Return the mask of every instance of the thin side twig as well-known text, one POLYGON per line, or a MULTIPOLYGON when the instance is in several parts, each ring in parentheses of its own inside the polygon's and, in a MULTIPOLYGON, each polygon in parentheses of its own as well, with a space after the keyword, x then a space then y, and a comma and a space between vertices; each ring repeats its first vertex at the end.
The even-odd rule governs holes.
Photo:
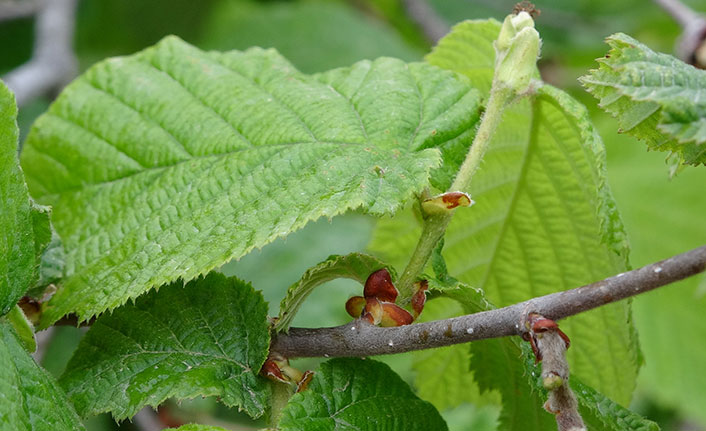
POLYGON ((41 5, 37 12, 35 28, 35 36, 33 56, 29 61, 6 74, 3 79, 7 85, 14 93, 19 107, 39 96, 60 88, 69 82, 75 75, 77 71, 77 60, 73 50, 73 39, 75 24, 75 12, 78 0, 43 0, 36 3, 41 5))
POLYGON ((478 340, 523 334, 522 324, 528 313, 534 312, 553 320, 561 319, 660 287, 691 276, 706 270, 706 245, 695 249, 659 262, 584 286, 531 299, 527 301, 502 308, 454 318, 391 328, 381 328, 359 320, 338 327, 310 329, 302 328, 291 328, 288 334, 281 333, 274 336, 270 349, 288 358, 301 357, 357 357, 397 353, 432 348, 478 340))
POLYGON ((429 41, 435 44, 445 35, 449 32, 450 28, 446 23, 425 0, 403 0, 403 4, 410 18, 419 25, 422 31, 429 41))
POLYGON ((706 66, 706 64, 701 64, 701 59, 699 59, 697 53, 700 49, 706 36, 706 19, 703 15, 696 12, 687 6, 679 0, 654 0, 655 3, 661 7, 675 19, 682 28, 682 33, 677 43, 675 48, 677 56, 684 61, 702 67, 706 66))

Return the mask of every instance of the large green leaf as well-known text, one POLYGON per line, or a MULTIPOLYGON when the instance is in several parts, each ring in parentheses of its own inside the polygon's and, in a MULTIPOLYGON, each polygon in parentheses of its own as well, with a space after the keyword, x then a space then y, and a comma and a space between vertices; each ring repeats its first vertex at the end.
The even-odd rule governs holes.
POLYGON ((636 40, 620 32, 606 39, 611 48, 607 55, 599 60, 599 68, 580 79, 589 91, 600 100, 601 107, 618 118, 622 131, 644 140, 650 148, 677 153, 685 164, 706 164, 706 100, 700 94, 706 90, 706 72, 697 69, 669 55, 656 53, 636 40))
POLYGON ((307 430, 305 431, 354 430, 407 430, 412 431, 447 430, 445 422, 431 404, 421 400, 410 390, 409 386, 386 365, 372 360, 346 358, 332 360, 322 364, 314 376, 307 390, 293 396, 283 410, 278 429, 284 431, 307 430))
POLYGON ((36 364, 22 346, 11 324, 4 318, 0 318, 0 378, 0 429, 10 431, 80 431, 84 429, 77 415, 60 387, 48 373, 36 364))
POLYGON ((267 326, 266 305, 260 293, 239 280, 214 273, 185 284, 179 282, 166 286, 99 318, 82 340, 60 381, 82 417, 110 411, 116 419, 131 417, 145 405, 156 406, 169 397, 181 399, 203 396, 218 396, 225 405, 242 407, 249 415, 256 417, 264 413, 269 392, 267 383, 258 373, 267 355, 270 339, 267 326))
POLYGON ((18 146, 17 109, 13 95, 0 80, 0 317, 8 312, 28 288, 32 287, 38 277, 38 258, 49 240, 42 235, 43 230, 49 229, 49 220, 46 212, 34 206, 30 200, 22 171, 19 166, 17 156, 18 146))
POLYGON ((389 214, 428 184, 430 170, 440 164, 439 149, 468 145, 478 114, 478 94, 463 78, 424 64, 409 64, 385 58, 314 76, 302 75, 274 51, 253 50, 225 53, 203 52, 171 36, 154 47, 133 56, 105 61, 94 67, 67 88, 44 116, 37 120, 27 140, 23 158, 30 188, 39 201, 54 205, 54 221, 67 253, 67 278, 46 309, 42 322, 46 326, 68 312, 75 312, 83 319, 117 306, 151 288, 182 277, 187 281, 322 216, 330 217, 360 206, 371 214, 389 214))
MULTIPOLYGON (((517 338, 504 338, 502 339, 484 340, 472 343, 473 367, 476 379, 484 390, 498 389, 503 396, 503 408, 500 418, 502 431, 542 431, 556 428, 554 416, 544 410, 543 405, 547 395, 541 384, 541 370, 534 362, 534 357, 527 343, 523 343, 517 338)), ((589 430, 607 431, 659 431, 659 426, 626 409, 572 376, 569 382, 578 401, 579 411, 589 430)))
POLYGON ((287 331, 300 306, 312 291, 318 286, 328 281, 340 278, 349 278, 364 284, 370 274, 386 266, 383 262, 372 256, 361 253, 351 253, 347 255, 333 255, 319 264, 309 269, 302 275, 301 279, 292 285, 288 290, 280 305, 279 317, 274 327, 278 331, 287 331))
POLYGON ((394 30, 379 20, 373 19, 360 8, 345 2, 333 2, 324 0, 300 2, 256 2, 252 1, 218 2, 212 10, 199 46, 217 50, 244 49, 252 46, 271 47, 276 49, 300 70, 307 73, 324 71, 336 67, 347 66, 358 60, 383 56, 390 56, 408 61, 419 60, 424 53, 408 46, 394 30))
POLYGON ((448 35, 441 40, 425 58, 430 63, 446 69, 454 70, 467 76, 471 79, 475 87, 482 91, 484 95, 488 94, 491 87, 495 64, 495 51, 493 45, 500 31, 501 23, 494 19, 486 20, 469 20, 456 25, 448 35))
MULTIPOLYGON (((627 243, 621 222, 605 178, 604 148, 583 106, 562 92, 544 84, 531 99, 522 101, 507 110, 469 191, 476 203, 472 208, 457 211, 447 231, 444 251, 450 274, 468 284, 483 289, 494 304, 504 306, 545 294, 576 287, 619 273, 626 268, 627 243)), ((624 405, 629 402, 635 383, 639 359, 636 338, 630 318, 629 304, 621 302, 567 319, 562 325, 575 342, 568 354, 574 373, 592 386, 624 405)), ((397 263, 415 234, 410 228, 411 216, 407 213, 398 220, 382 220, 378 225, 379 235, 370 248, 388 262, 397 263)), ((463 30, 465 25, 458 25, 457 31, 463 30)))
MULTIPOLYGON (((483 392, 498 390, 502 397, 501 430, 541 431, 556 428, 553 416, 547 414, 542 406, 548 395, 542 386, 540 376, 541 370, 536 363, 528 343, 524 343, 517 337, 506 337, 501 339, 483 340, 471 343, 471 370, 474 375, 474 380, 483 392)), ((590 429, 612 431, 650 431, 658 429, 656 425, 622 407, 572 376, 571 385, 578 399, 580 412, 590 429)), ((474 313, 496 308, 486 300, 482 292, 461 283, 456 283, 455 287, 444 289, 443 293, 457 301, 462 305, 466 313, 474 313)))

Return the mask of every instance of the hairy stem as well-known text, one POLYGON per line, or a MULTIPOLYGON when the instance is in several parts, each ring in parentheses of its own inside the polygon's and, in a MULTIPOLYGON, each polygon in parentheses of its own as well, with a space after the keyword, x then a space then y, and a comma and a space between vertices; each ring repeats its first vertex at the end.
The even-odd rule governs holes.
POLYGON ((390 328, 376 327, 358 319, 340 327, 311 329, 291 328, 288 334, 276 334, 270 349, 288 358, 299 357, 356 357, 397 353, 443 346, 484 339, 515 335, 519 335, 524 331, 522 327, 528 313, 534 312, 553 320, 561 319, 660 287, 696 274, 706 270, 706 245, 696 249, 650 265, 581 287, 544 296, 506 307, 454 318, 390 328))
MULTIPOLYGON (((460 168, 454 181, 448 191, 467 191, 472 179, 480 164, 495 131, 502 118, 503 113, 513 95, 512 91, 494 84, 477 132, 464 161, 460 168)), ((407 304, 413 293, 412 286, 424 269, 434 249, 443 236, 448 225, 453 215, 453 210, 443 215, 425 215, 422 234, 412 255, 397 284, 400 294, 398 303, 407 304)))

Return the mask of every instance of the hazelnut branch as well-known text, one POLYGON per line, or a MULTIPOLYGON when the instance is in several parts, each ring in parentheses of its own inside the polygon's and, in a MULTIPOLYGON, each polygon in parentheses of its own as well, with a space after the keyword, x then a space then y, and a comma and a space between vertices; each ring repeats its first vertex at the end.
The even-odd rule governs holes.
POLYGON ((432 348, 484 339, 523 334, 527 330, 522 327, 529 313, 536 313, 549 319, 558 320, 655 289, 702 272, 706 269, 706 245, 664 260, 584 286, 531 299, 527 301, 498 309, 442 320, 389 328, 381 328, 359 319, 339 327, 310 329, 304 328, 291 328, 288 334, 275 334, 270 349, 288 358, 301 357, 357 357, 397 353, 432 348))

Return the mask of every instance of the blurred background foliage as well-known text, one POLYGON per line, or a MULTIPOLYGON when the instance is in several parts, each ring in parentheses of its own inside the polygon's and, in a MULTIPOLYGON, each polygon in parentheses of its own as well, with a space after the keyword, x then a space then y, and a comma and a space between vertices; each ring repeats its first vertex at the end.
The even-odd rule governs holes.
MULTIPOLYGON (((407 13, 401 0, 308 0, 292 1, 204 0, 81 0, 78 8, 75 43, 81 71, 105 57, 132 53, 153 44, 167 34, 175 34, 202 48, 219 50, 242 49, 252 46, 275 47, 304 72, 316 72, 347 65, 364 58, 388 56, 420 61, 433 45, 407 13)), ((663 153, 647 152, 645 146, 630 137, 618 134, 616 122, 597 108, 595 100, 583 91, 575 79, 597 65, 593 60, 605 54, 604 36, 620 31, 632 35, 656 50, 671 53, 680 29, 667 14, 652 2, 641 0, 539 0, 534 3, 542 12, 536 23, 544 40, 540 67, 545 80, 570 92, 588 106, 607 148, 609 179, 632 244, 631 263, 634 268, 706 243, 706 168, 689 168, 670 180, 663 153)), ((636 298, 632 304, 645 359, 631 408, 661 424, 663 430, 706 430, 706 278, 693 278, 636 298)), ((320 221, 224 267, 223 272, 251 281, 256 288, 262 289, 274 315, 284 291, 309 267, 325 259, 330 254, 365 250, 375 221, 358 213, 320 221)), ((343 302, 361 289, 352 282, 337 281, 315 291, 294 323, 299 326, 335 325, 347 321, 343 302)), ((159 410, 165 421, 195 421, 217 424, 233 429, 255 429, 260 425, 209 400, 197 400, 159 410)), ((34 20, 30 18, 0 22, 0 75, 31 58, 34 20)), ((513 9, 514 0, 428 0, 429 4, 448 26, 466 19, 493 17, 500 20, 513 9)), ((495 430, 498 410, 491 395, 487 404, 450 406, 443 412, 452 430, 495 430)), ((83 331, 64 327, 55 332, 43 363, 54 374, 60 374, 83 331)), ((49 106, 49 97, 34 101, 20 110, 20 124, 23 137, 34 119, 49 106)), ((383 358, 412 384, 415 374, 409 354, 383 358)), ((88 420, 88 430, 138 429, 130 421, 117 426, 107 415, 88 420)), ((706 12, 706 0, 687 1, 693 9, 706 12)), ((309 360, 294 363, 302 368, 312 368, 317 362, 309 360)))

